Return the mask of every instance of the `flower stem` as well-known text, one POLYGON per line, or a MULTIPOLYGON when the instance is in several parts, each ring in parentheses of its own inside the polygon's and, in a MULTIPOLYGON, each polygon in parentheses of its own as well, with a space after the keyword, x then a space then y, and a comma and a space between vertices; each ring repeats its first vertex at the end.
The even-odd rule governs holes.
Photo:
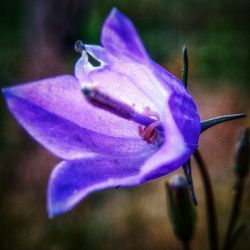
POLYGON ((190 192, 192 200, 194 205, 196 206, 198 205, 196 195, 194 189, 192 176, 192 172, 190 158, 186 163, 182 165, 183 171, 185 176, 188 183, 189 192, 190 192))
POLYGON ((243 194, 244 186, 244 180, 243 178, 239 178, 236 180, 235 187, 235 192, 233 204, 230 218, 226 234, 224 242, 223 250, 227 250, 231 249, 233 244, 231 244, 232 242, 233 234, 235 230, 235 227, 239 217, 240 213, 241 203, 243 194))
POLYGON ((207 217, 208 223, 208 232, 210 247, 211 250, 218 250, 219 245, 218 244, 218 236, 217 219, 213 192, 211 183, 207 168, 203 159, 199 151, 197 149, 194 153, 194 157, 197 163, 198 168, 201 176, 204 189, 206 202, 207 217))
POLYGON ((182 246, 183 250, 191 250, 189 243, 189 241, 182 241, 182 246))

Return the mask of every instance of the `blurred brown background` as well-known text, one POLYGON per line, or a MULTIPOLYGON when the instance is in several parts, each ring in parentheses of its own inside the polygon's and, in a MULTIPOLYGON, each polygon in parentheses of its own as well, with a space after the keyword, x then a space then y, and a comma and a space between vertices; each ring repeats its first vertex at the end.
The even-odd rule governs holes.
MULTIPOLYGON (((87 43, 99 44, 101 24, 114 5, 133 20, 150 55, 173 74, 180 76, 182 47, 185 43, 189 49, 190 63, 189 88, 197 103, 202 119, 218 115, 239 112, 249 113, 250 76, 249 71, 249 47, 250 41, 249 24, 250 2, 246 0, 235 1, 231 0, 208 1, 198 0, 139 0, 135 1, 129 0, 120 1, 54 0, 2 0, 0 6, 0 87, 66 73, 73 73, 74 64, 78 57, 73 48, 76 40, 80 39, 87 43)), ((0 195, 1 199, 0 208, 0 249, 31 249, 71 250, 78 249, 171 249, 180 249, 180 245, 174 236, 166 212, 166 199, 164 189, 164 182, 169 179, 170 175, 138 187, 115 190, 111 189, 93 194, 72 211, 52 220, 48 219, 46 211, 46 192, 49 175, 54 165, 59 161, 31 139, 17 124, 7 110, 2 95, 0 101, 0 195)), ((236 121, 216 127, 201 135, 200 148, 208 165, 214 187, 218 212, 220 238, 223 238, 229 215, 234 177, 232 169, 234 147, 240 128, 249 126, 249 117, 241 121, 236 121)), ((198 208, 199 218, 195 236, 192 242, 192 249, 208 249, 203 192, 195 164, 193 165, 194 179, 199 204, 198 208)), ((249 249, 250 241, 250 184, 248 179, 244 195, 241 222, 247 222, 248 226, 235 249, 249 249)))

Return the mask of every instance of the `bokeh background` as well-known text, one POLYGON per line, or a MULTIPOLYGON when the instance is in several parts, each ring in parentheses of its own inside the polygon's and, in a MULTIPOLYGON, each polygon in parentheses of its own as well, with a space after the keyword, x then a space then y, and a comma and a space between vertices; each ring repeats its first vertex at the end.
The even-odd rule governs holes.
MULTIPOLYGON (((188 46, 190 62, 189 88, 197 103, 202 118, 206 119, 216 115, 238 112, 249 113, 250 81, 249 67, 250 63, 249 47, 250 41, 249 23, 250 0, 185 0, 125 0, 121 1, 109 0, 104 1, 92 0, 2 0, 0 4, 0 87, 73 72, 74 64, 78 57, 73 48, 76 40, 80 39, 87 43, 99 44, 102 23, 114 5, 133 20, 150 55, 158 62, 176 76, 180 76, 182 48, 184 44, 188 46)), ((7 110, 2 95, 0 97, 0 249, 17 250, 49 249, 53 250, 96 249, 155 249, 180 249, 180 245, 174 236, 166 211, 166 197, 164 189, 164 182, 170 179, 170 175, 138 187, 115 190, 111 189, 93 194, 72 211, 52 220, 48 219, 46 211, 46 192, 49 175, 53 167, 59 160, 36 143, 20 128, 7 110)), ((220 241, 224 236, 231 204, 234 179, 233 170, 233 153, 238 134, 241 128, 249 125, 249 117, 241 121, 236 121, 213 128, 202 135, 200 142, 200 148, 208 165, 213 183, 219 222, 220 241)), ((193 167, 195 187, 198 198, 198 222, 192 244, 192 249, 208 249, 203 189, 194 163, 193 167)), ((245 222, 248 226, 235 249, 249 249, 250 241, 250 184, 248 178, 243 201, 241 222, 245 222)))

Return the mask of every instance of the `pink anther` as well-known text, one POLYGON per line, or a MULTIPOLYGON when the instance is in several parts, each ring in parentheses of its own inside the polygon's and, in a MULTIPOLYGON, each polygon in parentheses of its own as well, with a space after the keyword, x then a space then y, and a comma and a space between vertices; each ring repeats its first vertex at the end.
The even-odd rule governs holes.
POLYGON ((160 121, 158 120, 143 128, 142 126, 138 126, 138 133, 141 138, 149 144, 154 144, 156 141, 158 137, 158 132, 156 128, 156 127, 160 125, 160 121))

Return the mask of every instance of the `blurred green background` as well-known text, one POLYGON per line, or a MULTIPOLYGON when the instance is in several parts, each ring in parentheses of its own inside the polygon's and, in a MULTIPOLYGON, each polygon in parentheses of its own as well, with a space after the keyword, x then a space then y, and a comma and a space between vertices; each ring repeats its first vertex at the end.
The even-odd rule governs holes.
MULTIPOLYGON (((67 73, 72 73, 74 64, 78 57, 73 48, 76 40, 80 39, 87 43, 99 44, 101 27, 104 20, 114 5, 133 21, 151 57, 176 76, 180 76, 182 45, 188 45, 190 61, 189 87, 196 101, 203 119, 227 113, 242 112, 249 113, 250 96, 249 51, 250 37, 249 26, 250 0, 233 0, 185 0, 141 0, 107 1, 65 0, 2 0, 0 6, 0 88, 15 84, 67 73)), ((180 245, 174 236, 166 212, 166 199, 164 189, 164 182, 169 179, 170 175, 138 187, 114 190, 107 190, 93 194, 72 211, 52 220, 48 220, 45 208, 47 181, 54 165, 59 161, 31 139, 16 123, 8 111, 1 95, 0 100, 0 198, 0 249, 50 249, 54 250, 99 249, 180 249, 180 245)), ((212 177, 218 211, 220 239, 223 238, 229 215, 234 178, 232 169, 234 145, 240 128, 249 125, 249 117, 241 121, 237 121, 214 128, 202 135, 200 146, 212 177)), ((197 171, 194 164, 194 178, 199 204, 198 208, 199 218, 195 236, 192 242, 192 249, 208 249, 203 192, 197 171)), ((243 201, 241 221, 250 225, 250 196, 249 191, 250 185, 248 180, 243 201)), ((243 234, 235 249, 250 249, 249 226, 243 234)))

